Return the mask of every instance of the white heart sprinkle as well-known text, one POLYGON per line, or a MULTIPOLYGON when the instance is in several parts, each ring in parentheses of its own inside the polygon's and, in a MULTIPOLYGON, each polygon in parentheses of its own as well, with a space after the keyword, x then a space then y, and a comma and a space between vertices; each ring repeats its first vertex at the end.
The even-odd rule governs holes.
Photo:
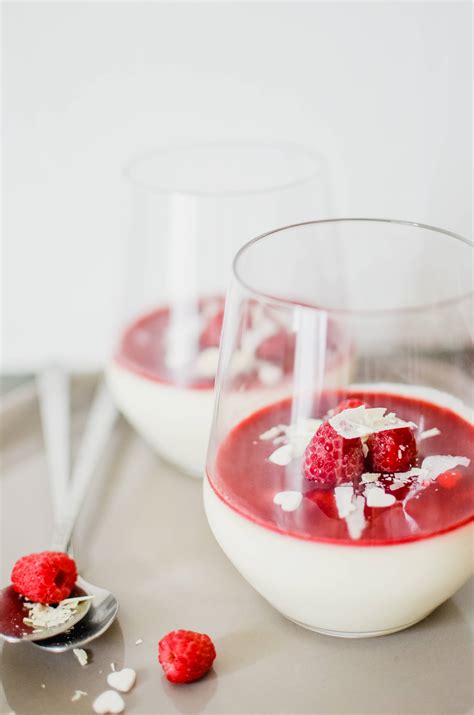
POLYGON ((293 448, 291 444, 285 444, 274 451, 268 458, 271 462, 276 464, 280 466, 285 466, 289 464, 293 458, 294 454, 293 452, 293 448))
POLYGON ((102 715, 109 713, 115 715, 123 712, 125 708, 125 702, 119 693, 114 690, 106 690, 94 700, 92 707, 95 713, 102 715))
POLYGON ((125 693, 131 690, 136 680, 136 673, 133 669, 129 668, 124 668, 124 669, 110 673, 107 677, 107 682, 111 687, 115 688, 120 691, 125 693))
POLYGON ((273 499, 273 503, 277 505, 281 506, 283 511, 290 512, 298 509, 301 504, 303 496, 301 492, 295 491, 284 491, 276 494, 273 499))
POLYGON ((385 493, 384 489, 377 487, 371 488, 366 488, 365 493, 366 498, 367 506, 372 507, 377 507, 379 508, 391 506, 396 500, 394 495, 385 493))

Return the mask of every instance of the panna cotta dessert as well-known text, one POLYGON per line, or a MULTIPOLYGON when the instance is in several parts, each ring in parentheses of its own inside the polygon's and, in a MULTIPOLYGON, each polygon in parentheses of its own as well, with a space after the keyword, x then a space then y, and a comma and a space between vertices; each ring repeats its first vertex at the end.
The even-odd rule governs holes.
POLYGON ((474 430, 470 411, 460 401, 434 389, 395 384, 356 385, 349 390, 317 393, 307 418, 295 421, 292 398, 278 400, 252 412, 229 430, 210 453, 204 485, 204 503, 209 524, 220 546, 243 576, 270 603, 286 617, 315 631, 346 637, 369 637, 401 630, 425 617, 463 585, 473 572, 472 539, 474 508, 474 430))
MULTIPOLYGON (((149 444, 167 460, 189 474, 202 478, 214 405, 214 385, 219 356, 219 347, 224 315, 224 297, 213 297, 179 308, 162 307, 144 314, 130 324, 122 334, 117 350, 107 369, 108 383, 119 408, 127 419, 149 444)), ((232 356, 231 373, 231 388, 240 398, 240 409, 249 412, 274 399, 282 398, 288 391, 288 378, 293 368, 296 338, 292 328, 277 311, 263 310, 250 300, 242 318, 236 348, 232 356)), ((326 383, 331 385, 348 378, 351 364, 351 347, 348 339, 333 320, 328 328, 326 383)))

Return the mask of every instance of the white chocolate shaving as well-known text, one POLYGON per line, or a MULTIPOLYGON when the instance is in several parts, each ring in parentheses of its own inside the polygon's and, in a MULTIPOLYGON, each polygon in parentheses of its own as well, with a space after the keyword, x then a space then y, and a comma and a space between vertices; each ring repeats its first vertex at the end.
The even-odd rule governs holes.
POLYGON ((420 441, 431 438, 437 436, 441 434, 441 431, 437 428, 431 428, 433 429, 426 430, 420 433, 418 437, 418 441, 420 441))
POLYGON ((259 439, 263 441, 268 441, 273 440, 286 431, 288 425, 279 424, 269 429, 260 435, 259 439))
POLYGON ((361 438, 385 430, 417 426, 412 423, 402 420, 393 413, 389 413, 385 416, 386 408, 368 408, 363 405, 345 410, 330 418, 329 422, 338 434, 346 439, 361 438))
POLYGON ((65 625, 77 612, 78 606, 81 602, 91 600, 93 596, 78 597, 65 599, 56 606, 51 606, 39 603, 24 602, 24 606, 28 609, 28 616, 23 619, 24 624, 33 628, 35 632, 54 627, 65 625))
POLYGON ((355 500, 354 504, 355 508, 347 515, 345 520, 347 525, 350 537, 355 540, 361 539, 360 538, 366 525, 366 521, 364 513, 365 500, 362 495, 358 495, 355 500))
POLYGON ((81 697, 86 696, 87 696, 88 693, 84 691, 80 690, 76 690, 71 698, 71 702, 75 702, 79 700, 80 700, 81 697))
POLYGON ((381 475, 380 473, 373 473, 367 472, 362 474, 361 478, 362 482, 366 483, 370 483, 377 482, 381 475))
POLYGON ((350 485, 343 485, 335 488, 334 492, 335 494, 336 505, 338 512, 339 517, 345 519, 351 512, 355 510, 355 506, 352 502, 353 494, 353 487, 350 485))
POLYGON ((88 661, 88 656, 87 651, 81 648, 74 648, 73 652, 79 662, 81 666, 83 666, 87 665, 88 661))
POLYGON ((422 463, 421 468, 427 472, 427 478, 434 480, 441 474, 458 466, 463 466, 467 467, 470 463, 470 459, 462 456, 440 455, 432 455, 425 458, 422 463))
POLYGON ((278 448, 270 455, 269 460, 281 466, 285 466, 290 463, 293 459, 301 457, 304 453, 307 446, 323 421, 312 418, 308 418, 300 421, 293 425, 278 425, 264 432, 260 437, 261 440, 273 440, 274 444, 284 441, 284 444, 278 448))

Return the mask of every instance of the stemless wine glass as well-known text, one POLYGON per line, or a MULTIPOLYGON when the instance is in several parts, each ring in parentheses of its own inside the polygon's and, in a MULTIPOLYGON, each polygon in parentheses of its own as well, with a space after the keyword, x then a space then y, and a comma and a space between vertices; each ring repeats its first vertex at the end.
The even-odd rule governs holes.
POLYGON ((209 524, 223 550, 249 583, 286 617, 307 628, 336 636, 367 637, 398 631, 420 620, 455 592, 471 574, 474 473, 473 391, 469 371, 472 359, 473 298, 472 243, 457 235, 424 225, 398 221, 343 219, 298 224, 263 235, 244 246, 235 257, 232 283, 226 307, 213 422, 204 483, 204 501, 209 524), (248 342, 256 346, 246 376, 236 375, 234 364, 248 342), (261 361, 273 367, 276 378, 271 385, 261 379, 261 361), (279 330, 262 330, 262 319, 252 323, 251 315, 263 316, 279 330))
MULTIPOLYGON (((289 145, 233 142, 189 146, 156 150, 131 162, 125 171, 131 188, 132 218, 122 327, 118 345, 108 367, 108 381, 119 408, 137 430, 161 455, 187 473, 202 477, 213 409, 213 391, 225 296, 233 257, 242 244, 258 233, 289 221, 319 217, 328 212, 327 172, 323 160, 308 150, 289 145)), ((243 353, 239 370, 245 374, 247 367, 243 353)))

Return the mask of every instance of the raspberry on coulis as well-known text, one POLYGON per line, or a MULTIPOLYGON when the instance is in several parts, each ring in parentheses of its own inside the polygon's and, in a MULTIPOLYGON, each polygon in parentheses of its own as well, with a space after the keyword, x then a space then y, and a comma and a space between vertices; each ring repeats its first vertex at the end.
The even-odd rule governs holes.
POLYGON ((203 677, 211 668, 216 656, 215 648, 209 636, 192 631, 182 630, 177 630, 171 632, 159 641, 158 648, 158 659, 165 673, 166 678, 171 682, 177 684, 190 683, 203 677))
POLYGON ((367 441, 368 454, 367 459, 368 469, 373 472, 394 473, 407 471, 416 465, 417 461, 417 446, 413 430, 409 427, 404 427, 382 431, 372 434, 367 441))
POLYGON ((349 409, 353 409, 364 405, 363 401, 357 398, 348 398, 340 403, 334 410, 333 413, 334 415, 338 414, 343 411, 349 409))
POLYGON ((66 554, 61 552, 45 551, 28 555, 21 558, 15 563, 11 575, 11 582, 15 591, 30 601, 45 604, 56 604, 69 597, 76 581, 77 573, 75 561, 66 554))
POLYGON ((437 483, 441 486, 446 489, 453 489, 462 478, 462 474, 457 470, 448 470, 437 477, 437 483))
POLYGON ((296 337, 294 333, 288 333, 286 330, 282 329, 277 332, 264 339, 256 349, 256 358, 274 363, 281 367, 285 372, 289 372, 293 366, 296 341, 296 337))
POLYGON ((212 347, 219 347, 223 324, 224 314, 224 309, 221 309, 211 318, 202 332, 199 339, 199 346, 201 350, 212 347))
POLYGON ((305 478, 314 482, 320 487, 329 489, 346 482, 354 482, 359 479, 364 471, 364 458, 361 440, 357 438, 353 439, 346 439, 339 435, 328 422, 323 422, 306 448, 304 459, 304 474, 305 478))

